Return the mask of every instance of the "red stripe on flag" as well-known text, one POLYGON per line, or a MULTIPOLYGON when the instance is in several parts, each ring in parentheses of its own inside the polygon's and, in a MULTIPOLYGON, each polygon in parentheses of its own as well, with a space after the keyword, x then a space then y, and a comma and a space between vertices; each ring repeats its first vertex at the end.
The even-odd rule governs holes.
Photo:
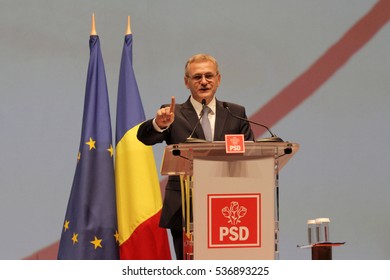
MULTIPOLYGON (((381 0, 362 18, 349 29, 340 40, 326 51, 318 60, 296 79, 251 116, 252 120, 265 124, 271 127, 304 101, 305 99, 309 97, 323 84, 333 75, 385 25, 390 20, 390 1, 386 0, 381 0)), ((257 126, 251 126, 256 138, 266 132, 264 128, 257 126)))
POLYGON ((168 241, 166 229, 154 226, 159 223, 160 218, 161 210, 159 212, 138 226, 136 229, 126 241, 120 245, 120 258, 130 260, 171 260, 172 258, 170 254, 169 242, 168 241), (144 241, 157 240, 154 242, 146 242, 144 241), (155 247, 156 243, 160 245, 160 247, 155 247), (142 250, 138 249, 142 247, 142 250))

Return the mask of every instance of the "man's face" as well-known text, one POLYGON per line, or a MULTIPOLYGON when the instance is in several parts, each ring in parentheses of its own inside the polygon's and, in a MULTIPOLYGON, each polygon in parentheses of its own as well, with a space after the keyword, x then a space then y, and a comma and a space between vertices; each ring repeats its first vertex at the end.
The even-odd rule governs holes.
POLYGON ((192 97, 196 100, 201 103, 202 99, 205 99, 207 104, 212 100, 215 94, 220 83, 220 75, 217 71, 215 64, 210 61, 204 61, 200 62, 194 62, 188 65, 188 77, 185 75, 184 79, 186 87, 190 90, 192 97))

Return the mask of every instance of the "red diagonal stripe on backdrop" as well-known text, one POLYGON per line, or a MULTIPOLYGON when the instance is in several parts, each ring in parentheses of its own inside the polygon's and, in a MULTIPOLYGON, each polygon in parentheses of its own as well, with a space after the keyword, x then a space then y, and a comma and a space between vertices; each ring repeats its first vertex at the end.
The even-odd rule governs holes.
MULTIPOLYGON (((266 124, 267 126, 271 127, 279 121, 309 97, 323 84, 375 35, 390 19, 390 1, 386 0, 381 0, 376 3, 371 10, 347 31, 340 40, 327 50, 321 57, 296 79, 281 91, 250 117, 254 121, 266 124)), ((266 131, 264 128, 257 126, 252 126, 256 139, 266 131)))

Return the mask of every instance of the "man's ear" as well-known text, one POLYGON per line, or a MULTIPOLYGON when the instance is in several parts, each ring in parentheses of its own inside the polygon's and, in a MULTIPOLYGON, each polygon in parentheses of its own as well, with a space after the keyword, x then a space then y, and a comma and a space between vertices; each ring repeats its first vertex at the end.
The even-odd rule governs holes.
POLYGON ((185 76, 184 77, 184 81, 185 85, 187 88, 188 90, 189 88, 189 78, 185 76))
POLYGON ((219 87, 221 80, 221 76, 218 72, 217 79, 217 87, 219 87))

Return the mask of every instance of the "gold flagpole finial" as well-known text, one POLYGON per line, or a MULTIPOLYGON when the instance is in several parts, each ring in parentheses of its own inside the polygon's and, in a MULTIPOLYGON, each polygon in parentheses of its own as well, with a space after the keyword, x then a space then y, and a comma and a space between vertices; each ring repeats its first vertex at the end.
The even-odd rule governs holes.
POLYGON ((130 35, 131 34, 130 21, 130 16, 128 16, 127 21, 127 26, 125 35, 130 35))
POLYGON ((93 12, 92 17, 92 26, 90 35, 97 35, 95 23, 95 16, 93 12))

